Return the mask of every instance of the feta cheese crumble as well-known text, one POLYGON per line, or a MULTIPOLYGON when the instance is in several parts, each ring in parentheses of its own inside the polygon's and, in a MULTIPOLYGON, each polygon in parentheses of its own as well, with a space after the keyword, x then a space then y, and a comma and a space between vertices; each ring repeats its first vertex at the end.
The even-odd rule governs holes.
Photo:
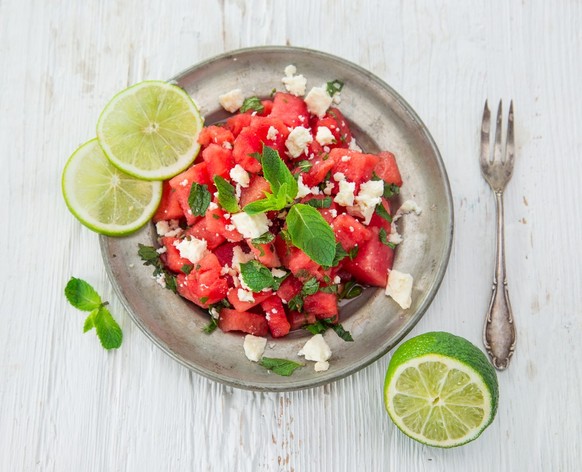
POLYGON ((283 277, 288 273, 285 271, 277 268, 273 268, 272 270, 271 268, 271 272, 273 276, 274 277, 279 278, 283 277))
POLYGON ((293 95, 298 96, 303 96, 305 93, 307 80, 302 74, 296 75, 297 70, 294 65, 289 65, 284 69, 285 77, 281 79, 287 91, 293 95))
POLYGON ((307 106, 309 112, 319 117, 319 118, 323 117, 332 103, 333 99, 328 93, 324 84, 322 87, 313 87, 310 91, 305 98, 305 102, 307 106))
POLYGON ((240 301, 254 303, 255 301, 252 291, 248 291, 241 288, 239 288, 237 292, 238 297, 240 301))
POLYGON ((355 182, 349 182, 345 180, 341 180, 339 183, 339 191, 333 201, 343 206, 353 206, 354 200, 355 182))
POLYGON ((334 144, 336 142, 335 137, 329 128, 325 126, 320 126, 317 130, 316 137, 316 141, 323 146, 330 144, 334 144))
POLYGON ((320 190, 317 186, 311 187, 311 188, 304 184, 303 181, 302 175, 300 175, 298 181, 297 180, 298 186, 298 192, 296 196, 296 198, 302 198, 308 195, 313 194, 311 195, 316 195, 320 194, 320 190))
POLYGON ((267 133, 266 138, 269 140, 275 140, 279 132, 274 126, 270 126, 267 133))
POLYGON ((192 238, 174 242, 175 247, 177 248, 182 258, 188 259, 191 263, 195 264, 203 258, 207 251, 207 242, 203 239, 198 239, 192 236, 192 238))
POLYGON ((304 356, 306 360, 318 362, 324 362, 328 360, 331 356, 332 352, 325 340, 321 334, 316 334, 309 339, 303 347, 298 353, 299 356, 304 356))
POLYGON ((266 347, 267 339, 263 337, 260 337, 249 334, 247 334, 244 339, 243 347, 246 356, 250 361, 257 362, 260 360, 263 354, 266 347))
POLYGON ((230 170, 229 175, 231 179, 242 187, 248 187, 250 182, 250 178, 249 173, 239 164, 237 164, 230 170))
POLYGON ((409 274, 404 273, 397 270, 390 270, 388 277, 388 281, 385 292, 387 296, 389 296, 397 302, 404 310, 411 306, 411 296, 413 281, 413 277, 409 274))
POLYGON ((244 212, 231 215, 231 221, 239 232, 246 238, 251 239, 257 238, 269 230, 269 219, 265 213, 260 213, 253 215, 249 215, 244 212))
POLYGON ((384 182, 380 180, 375 181, 371 180, 360 184, 360 190, 357 197, 355 197, 355 202, 359 209, 364 219, 364 224, 368 225, 374 213, 376 207, 381 201, 384 190, 384 182))
POLYGON ((326 371, 329 369, 329 362, 327 361, 318 361, 320 362, 316 362, 314 366, 314 370, 317 372, 326 371))
POLYGON ((240 264, 248 262, 254 259, 254 255, 252 253, 245 253, 240 246, 235 246, 233 249, 233 255, 231 264, 233 269, 240 273, 240 264))
POLYGON ((219 102, 222 107, 227 111, 231 113, 235 112, 243 105, 244 99, 244 95, 240 89, 235 89, 224 94, 219 96, 219 102))
POLYGON ((289 153, 293 158, 297 158, 302 154, 306 152, 308 146, 313 140, 310 130, 301 126, 299 126, 292 129, 285 143, 285 145, 289 153))

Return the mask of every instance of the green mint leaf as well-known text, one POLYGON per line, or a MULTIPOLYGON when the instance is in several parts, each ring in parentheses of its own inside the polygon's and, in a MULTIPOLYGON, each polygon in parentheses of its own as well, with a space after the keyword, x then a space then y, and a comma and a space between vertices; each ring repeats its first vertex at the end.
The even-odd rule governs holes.
POLYGON ((83 311, 92 311, 100 306, 102 302, 99 295, 90 284, 83 280, 73 277, 71 277, 66 286, 64 292, 67 299, 72 306, 83 311))
POLYGON ((324 293, 328 293, 337 294, 338 292, 338 286, 336 285, 327 285, 329 286, 320 287, 319 291, 323 292, 324 293))
POLYGON ((385 220, 391 223, 392 222, 392 218, 390 214, 388 213, 383 205, 383 202, 381 202, 376 206, 375 210, 376 214, 385 220))
POLYGON ((342 89, 344 85, 344 83, 336 79, 336 80, 331 81, 326 83, 326 90, 328 94, 332 97, 337 93, 341 92, 342 89))
POLYGON ((355 259, 357 257, 359 250, 359 246, 357 245, 348 251, 348 255, 351 260, 355 259))
POLYGON ((251 110, 261 113, 264 111, 264 106, 261 101, 257 96, 255 96, 244 99, 243 104, 239 111, 242 113, 251 110))
POLYGON ((332 198, 330 197, 324 197, 323 199, 319 199, 313 198, 304 203, 315 208, 330 208, 332 203, 332 198))
POLYGON ((271 232, 267 232, 262 235, 258 237, 251 240, 252 244, 267 244, 271 242, 275 239, 275 235, 271 232))
POLYGON ((336 252, 336 242, 333 230, 319 212, 314 208, 304 204, 295 204, 289 211, 287 218, 287 228, 293 244, 304 252, 315 262, 323 266, 331 266, 334 260, 336 252))
POLYGON ((258 261, 254 260, 240 264, 241 275, 244 282, 252 291, 256 293, 261 291, 266 288, 272 288, 275 282, 271 270, 266 267, 258 261))
POLYGON ((280 157, 277 151, 267 146, 263 145, 263 149, 261 161, 264 176, 271 186, 271 190, 274 195, 279 195, 282 185, 287 184, 286 195, 290 203, 295 198, 298 192, 298 185, 293 175, 280 157))
POLYGON ((165 284, 166 284, 165 288, 172 291, 173 293, 177 293, 177 284, 175 275, 166 270, 164 272, 165 280, 165 284))
POLYGON ((379 232, 379 239, 381 243, 393 249, 395 248, 395 244, 391 242, 388 241, 388 236, 386 230, 382 227, 379 232))
POLYGON ((354 281, 350 280, 345 284, 343 289, 339 296, 339 299, 350 299, 354 298, 358 296, 363 292, 363 288, 354 281))
POLYGON ((288 301, 288 305, 289 309, 293 311, 302 312, 303 310, 303 298, 300 293, 292 298, 288 301))
POLYGON ((313 277, 305 282, 303 286, 301 291, 302 295, 311 295, 316 293, 319 289, 319 283, 315 277, 313 277))
POLYGON ((330 326, 337 335, 343 340, 347 342, 353 342, 354 340, 350 332, 345 330, 341 324, 331 324, 331 326, 330 326))
POLYGON ((144 266, 154 266, 153 276, 156 277, 163 273, 164 277, 165 283, 165 288, 170 290, 174 293, 177 293, 176 276, 166 269, 160 259, 160 255, 153 246, 146 246, 138 242, 138 254, 144 262, 144 266))
POLYGON ((300 172, 308 172, 312 167, 312 163, 307 160, 301 160, 296 166, 296 167, 299 171, 300 172))
POLYGON ((99 308, 95 308, 87 317, 84 324, 83 331, 85 333, 92 329, 95 325, 94 324, 94 319, 97 314, 99 310, 99 308))
POLYGON ((181 272, 187 275, 193 270, 194 266, 193 264, 184 264, 180 269, 181 272))
POLYGON ((348 256, 348 253, 344 250, 342 245, 340 244, 342 243, 337 243, 336 246, 336 254, 332 263, 331 267, 334 267, 338 265, 341 260, 348 256))
POLYGON ((116 349, 120 347, 123 337, 121 328, 112 316, 108 309, 104 306, 101 306, 96 314, 93 318, 93 323, 96 329, 97 335, 102 345, 106 349, 116 349))
POLYGON ((218 320, 215 318, 211 316, 210 319, 209 323, 203 328, 203 332, 207 334, 210 334, 215 331, 218 326, 218 320))
POLYGON ((400 190, 400 189, 397 185, 393 184, 389 184, 385 182, 384 185, 384 190, 383 194, 384 198, 389 199, 399 194, 400 190))
POLYGON ((315 321, 317 322, 307 325, 303 327, 313 335, 319 334, 323 334, 328 328, 329 327, 320 320, 315 321))
POLYGON ((232 213, 236 213, 240 211, 240 208, 236 196, 235 192, 235 188, 227 180, 222 177, 217 175, 213 179, 215 184, 218 191, 218 202, 227 212, 232 213))
POLYGON ((191 187, 188 199, 188 203, 193 215, 198 216, 204 216, 210 203, 211 199, 211 195, 208 189, 207 185, 201 185, 195 182, 194 182, 191 187))
POLYGON ((304 366, 304 364, 293 361, 287 359, 275 358, 262 357, 258 364, 264 367, 278 375, 285 376, 289 376, 297 369, 304 366))
POLYGON ((250 215, 267 212, 268 211, 278 211, 284 208, 288 204, 287 189, 287 185, 286 183, 281 186, 280 192, 276 195, 272 194, 267 194, 265 199, 263 199, 252 202, 245 206, 243 210, 250 215))

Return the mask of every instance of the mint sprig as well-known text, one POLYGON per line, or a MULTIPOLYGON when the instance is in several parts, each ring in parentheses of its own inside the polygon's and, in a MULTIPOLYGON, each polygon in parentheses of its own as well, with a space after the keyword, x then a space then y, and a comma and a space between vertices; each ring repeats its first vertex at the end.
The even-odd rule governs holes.
POLYGON ((258 96, 249 97, 244 99, 243 103, 239 111, 243 113, 250 110, 256 111, 258 113, 262 113, 264 110, 264 106, 258 96))
POLYGON ((227 180, 222 177, 217 175, 213 179, 217 189, 218 193, 218 202, 227 212, 232 213, 236 213, 240 211, 240 208, 236 196, 234 187, 227 180))
POLYGON ((325 319, 318 320, 314 323, 304 326, 304 328, 312 334, 322 334, 330 328, 343 340, 347 342, 353 342, 354 340, 350 332, 344 329, 342 325, 338 323, 334 323, 334 318, 327 318, 325 319))
POLYGON ((191 187, 188 199, 188 203, 193 215, 198 216, 204 216, 209 205, 211 200, 211 195, 208 189, 208 185, 202 185, 194 182, 191 187))
POLYGON ((287 217, 287 228, 293 244, 304 252, 315 262, 323 266, 331 266, 334 260, 336 253, 336 242, 333 230, 320 213, 313 207, 303 204, 295 204, 289 211, 287 217))
POLYGON ((106 307, 107 302, 102 302, 101 298, 91 285, 81 279, 71 277, 65 288, 64 292, 67 299, 72 306, 82 311, 90 312, 84 323, 83 331, 86 332, 94 328, 103 347, 108 350, 119 348, 122 342, 123 337, 122 330, 109 311, 106 307))
POLYGON ((291 360, 279 358, 274 358, 262 357, 258 364, 262 366, 276 374, 283 376, 289 376, 297 369, 305 365, 291 360))
POLYGON ((280 287, 282 281, 286 278, 288 274, 282 277, 274 277, 271 270, 255 259, 250 261, 245 263, 241 263, 240 266, 241 275, 244 282, 253 292, 257 293, 269 288, 276 290, 280 287))

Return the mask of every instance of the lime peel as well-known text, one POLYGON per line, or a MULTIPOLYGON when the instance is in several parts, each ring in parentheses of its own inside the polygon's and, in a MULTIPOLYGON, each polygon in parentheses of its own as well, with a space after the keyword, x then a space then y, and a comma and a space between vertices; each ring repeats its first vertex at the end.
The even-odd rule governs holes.
POLYGON ((499 393, 496 373, 484 354, 475 346, 463 338, 445 332, 431 332, 413 338, 401 345, 394 354, 389 365, 384 386, 384 399, 387 412, 400 430, 415 440, 431 446, 448 448, 464 444, 477 438, 492 421, 496 413, 499 393))

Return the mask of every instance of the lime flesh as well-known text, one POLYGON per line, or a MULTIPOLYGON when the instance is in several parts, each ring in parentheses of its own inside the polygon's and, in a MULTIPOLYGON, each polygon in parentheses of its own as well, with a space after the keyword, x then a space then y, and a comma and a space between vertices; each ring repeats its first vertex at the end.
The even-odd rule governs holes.
POLYGON ((98 120, 97 129, 97 138, 106 155, 116 167, 129 174, 145 180, 164 180, 174 176, 189 166, 197 156, 200 146, 197 140, 203 125, 203 120, 197 107, 189 95, 181 88, 162 81, 144 81, 130 87, 117 94, 106 106, 98 120))
POLYGON ((110 163, 95 138, 79 147, 69 158, 62 175, 62 191, 67 206, 80 222, 89 228, 99 233, 114 236, 120 236, 130 234, 145 225, 156 211, 162 195, 162 182, 139 180, 121 171, 110 163))
POLYGON ((420 335, 402 344, 394 354, 388 367, 384 389, 384 400, 387 411, 393 421, 405 434, 422 443, 438 447, 454 447, 475 440, 490 423, 496 414, 498 399, 498 385, 495 371, 483 353, 467 340, 448 333, 435 332, 420 335))

